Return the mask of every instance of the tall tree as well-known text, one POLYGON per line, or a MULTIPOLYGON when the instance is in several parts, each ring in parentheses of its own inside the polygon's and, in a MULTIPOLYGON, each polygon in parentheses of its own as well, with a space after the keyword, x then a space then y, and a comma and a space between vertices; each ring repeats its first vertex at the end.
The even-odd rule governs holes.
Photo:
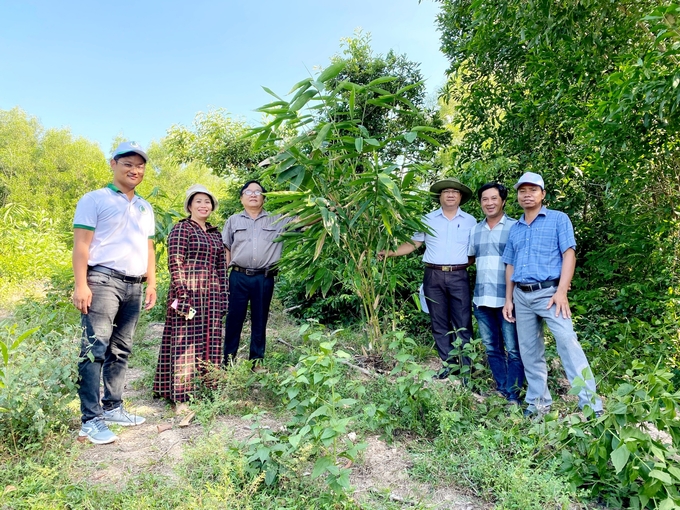
POLYGON ((677 83, 678 30, 674 17, 678 6, 659 7, 657 0, 599 0, 561 1, 556 0, 485 2, 465 0, 444 0, 438 20, 444 54, 449 58, 451 79, 445 93, 457 103, 454 120, 464 132, 463 142, 455 148, 456 163, 475 175, 497 161, 494 177, 509 182, 528 169, 542 173, 548 182, 549 202, 572 215, 579 240, 580 277, 574 286, 592 289, 609 311, 650 320, 666 310, 669 286, 676 286, 678 217, 672 213, 679 197, 678 174, 677 83))

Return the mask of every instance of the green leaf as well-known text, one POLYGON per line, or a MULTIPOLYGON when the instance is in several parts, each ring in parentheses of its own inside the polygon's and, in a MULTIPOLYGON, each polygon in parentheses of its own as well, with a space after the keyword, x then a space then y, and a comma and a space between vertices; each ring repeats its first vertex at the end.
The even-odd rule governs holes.
POLYGON ((308 101, 319 92, 315 90, 307 90, 302 94, 290 105, 289 110, 293 112, 299 111, 308 101))
POLYGON ((294 85, 289 92, 289 94, 290 94, 302 87, 309 88, 309 85, 310 87, 312 82, 311 78, 305 78, 299 82, 294 85))
POLYGON ((276 94, 270 89, 267 87, 263 86, 264 91, 280 100, 280 101, 284 101, 281 97, 276 94))
POLYGON ((276 476, 278 471, 278 467, 276 464, 269 462, 267 464, 267 468, 265 472, 265 484, 270 487, 274 482, 276 480, 276 476))
POLYGON ((9 350, 13 350, 15 349, 22 343, 31 335, 39 330, 39 327, 35 327, 22 333, 12 344, 12 345, 9 350))
POLYGON ((673 499, 669 497, 661 502, 658 508, 660 510, 672 510, 677 509, 680 507, 679 506, 673 499))
POLYGON ((319 131, 312 145, 314 149, 319 149, 325 140, 329 132, 333 125, 331 122, 327 122, 319 131))
POLYGON ((339 61, 333 64, 327 68, 318 76, 317 81, 324 83, 337 76, 340 74, 346 65, 346 61, 342 60, 344 61, 339 61))
POLYGON ((380 84, 393 82, 397 80, 397 77, 391 76, 384 76, 373 80, 366 85, 366 87, 373 87, 380 84))
POLYGON ((290 436, 289 436, 288 440, 291 445, 295 448, 297 449, 302 438, 302 434, 298 434, 290 436))
POLYGON ((659 480, 666 485, 673 485, 673 483, 671 477, 666 472, 655 469, 651 471, 650 470, 649 476, 651 477, 659 480))
POLYGON ((360 153, 362 152, 364 139, 362 137, 359 137, 355 138, 355 147, 357 152, 360 153))
POLYGON ((349 103, 349 108, 350 118, 354 118, 354 113, 356 97, 356 92, 354 88, 352 88, 350 92, 349 103))
POLYGON ((680 469, 674 466, 670 465, 667 467, 667 471, 673 475, 673 477, 680 481, 680 469))
POLYGON ((317 478, 326 471, 328 467, 334 465, 332 460, 329 456, 325 456, 318 459, 315 464, 312 473, 312 478, 317 478))
POLYGON ((413 143, 416 139, 418 135, 417 133, 413 132, 409 132, 403 135, 405 140, 410 143, 413 143))
POLYGON ((628 449, 625 444, 621 444, 618 448, 612 451, 610 455, 612 462, 615 468, 615 471, 618 475, 625 466, 628 461, 630 454, 628 449))
POLYGON ((308 422, 315 418, 319 416, 327 416, 328 414, 328 407, 325 405, 323 405, 318 408, 308 417, 307 422, 308 422))
POLYGON ((2 352, 2 356, 4 363, 5 366, 8 365, 9 357, 8 349, 5 343, 1 341, 0 342, 0 351, 2 352))

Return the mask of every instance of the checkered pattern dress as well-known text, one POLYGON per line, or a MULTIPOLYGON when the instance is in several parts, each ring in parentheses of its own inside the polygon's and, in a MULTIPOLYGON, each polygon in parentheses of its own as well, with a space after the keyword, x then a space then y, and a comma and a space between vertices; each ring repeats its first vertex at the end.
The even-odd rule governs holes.
POLYGON ((178 402, 185 402, 196 389, 200 377, 205 371, 206 362, 218 365, 222 362, 223 347, 222 330, 222 318, 226 312, 228 284, 225 250, 219 229, 208 224, 207 231, 203 231, 199 224, 189 219, 183 219, 174 226, 168 237, 168 264, 171 280, 167 304, 167 314, 153 387, 154 394, 178 402), (187 314, 190 306, 197 310, 194 319, 186 320, 183 314, 187 314), (170 306, 176 299, 178 303, 177 311, 170 306))

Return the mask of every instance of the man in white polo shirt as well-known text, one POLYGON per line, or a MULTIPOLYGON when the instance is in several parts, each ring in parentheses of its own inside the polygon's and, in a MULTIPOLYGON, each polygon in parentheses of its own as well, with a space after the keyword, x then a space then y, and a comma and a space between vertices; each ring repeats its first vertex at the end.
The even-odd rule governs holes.
POLYGON ((143 300, 147 311, 156 303, 155 258, 153 243, 155 225, 152 206, 133 191, 143 180, 147 158, 145 151, 135 142, 123 142, 114 151, 110 164, 113 174, 112 183, 106 187, 85 194, 77 204, 74 220, 74 244, 72 261, 75 279, 74 304, 81 312, 82 335, 79 369, 79 395, 81 403, 82 425, 79 435, 96 444, 106 444, 116 440, 117 436, 110 431, 107 425, 113 423, 125 426, 139 425, 144 422, 144 418, 127 412, 123 407, 122 396, 128 357, 131 351, 133 334, 138 320, 143 300), (104 394, 100 402, 100 382, 103 378, 104 394), (147 283, 144 297, 143 282, 147 283))

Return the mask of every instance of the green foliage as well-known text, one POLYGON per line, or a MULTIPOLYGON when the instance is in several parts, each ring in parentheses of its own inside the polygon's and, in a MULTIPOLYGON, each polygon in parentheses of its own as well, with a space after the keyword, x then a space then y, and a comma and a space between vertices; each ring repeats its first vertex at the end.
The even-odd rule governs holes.
POLYGON ((97 189, 110 180, 110 171, 105 157, 96 145, 81 138, 75 139, 68 130, 49 129, 45 132, 38 121, 16 107, 10 111, 0 110, 0 205, 16 204, 30 211, 49 211, 50 219, 58 230, 64 232, 70 229, 76 202, 85 190, 97 189))
POLYGON ((199 162, 212 170, 216 175, 233 179, 246 181, 253 172, 257 170, 257 165, 270 154, 266 151, 262 151, 254 147, 254 141, 244 136, 250 128, 244 121, 234 119, 223 109, 216 109, 205 113, 200 111, 196 116, 191 129, 180 125, 174 125, 168 129, 167 134, 162 143, 174 160, 179 163, 199 162))
MULTIPOLYGON (((680 404, 680 393, 674 390, 671 383, 672 373, 662 369, 651 369, 643 363, 633 361, 632 369, 627 370, 622 382, 607 400, 607 414, 595 421, 591 410, 586 412, 592 421, 584 423, 576 416, 569 416, 552 428, 551 433, 560 451, 561 470, 575 486, 588 488, 592 497, 601 497, 614 507, 639 508, 676 508, 680 503, 680 470, 677 464, 678 452, 676 446, 680 438, 680 425, 678 421, 678 411, 680 404)), ((545 431, 535 431, 541 435, 545 431)))
POLYGON ((282 266, 299 281, 305 281, 308 295, 319 289, 325 295, 340 275, 345 285, 351 287, 360 299, 372 347, 381 347, 380 306, 391 282, 385 275, 385 262, 378 262, 375 255, 382 249, 393 248, 399 243, 409 239, 413 232, 427 230, 421 221, 425 196, 418 184, 428 169, 419 158, 425 150, 423 143, 437 144, 431 135, 440 131, 428 126, 414 126, 397 132, 370 132, 365 125, 367 108, 378 109, 384 115, 411 114, 417 116, 419 112, 406 96, 407 86, 392 94, 382 86, 395 81, 396 77, 380 77, 365 85, 344 81, 334 82, 346 66, 346 62, 338 61, 316 77, 303 80, 293 87, 293 96, 288 102, 266 89, 277 100, 257 110, 271 115, 267 125, 251 130, 259 145, 280 151, 268 160, 273 164, 266 172, 279 183, 288 185, 291 190, 268 194, 268 202, 278 206, 277 212, 297 215, 293 227, 307 227, 302 230, 283 235, 289 241, 282 266), (384 148, 399 139, 414 147, 410 157, 397 163, 385 160, 384 148), (327 267, 314 262, 325 258, 336 258, 341 264, 327 267), (294 137, 282 141, 279 132, 296 132, 294 137), (365 99, 356 102, 357 95, 365 99))
MULTIPOLYGON (((576 231, 578 265, 572 301, 607 341, 615 343, 621 329, 608 330, 603 326, 622 319, 649 323, 676 315, 678 280, 678 245, 680 221, 676 206, 680 198, 678 147, 677 55, 680 45, 677 24, 678 5, 648 0, 559 2, 555 0, 528 3, 520 0, 497 3, 444 0, 438 21, 445 55, 449 58, 451 75, 445 94, 453 105, 451 124, 462 133, 460 144, 451 148, 451 160, 462 172, 466 180, 477 185, 492 178, 510 185, 524 170, 540 172, 546 181, 547 205, 569 213, 576 231)), ((665 362, 677 366, 677 352, 666 334, 663 349, 671 353, 665 362)), ((509 201, 511 212, 515 205, 512 196, 509 201)), ((647 349, 640 344, 636 351, 647 349)))
POLYGON ((5 227, 0 232, 0 281, 8 285, 10 289, 22 289, 25 293, 32 283, 67 267, 70 253, 67 247, 70 238, 53 219, 52 215, 44 210, 30 209, 18 204, 7 204, 0 209, 5 227))
POLYGON ((0 424, 0 436, 16 448, 20 446, 37 445, 49 432, 64 430, 68 425, 72 412, 65 406, 75 398, 77 373, 77 342, 79 338, 79 328, 74 327, 69 331, 52 331, 39 337, 35 334, 39 328, 34 328, 22 332, 16 324, 12 325, 3 324, 1 333, 3 345, 11 347, 11 356, 7 356, 2 375, 2 384, 0 388, 0 407, 4 410, 0 424))
MULTIPOLYGON (((367 446, 362 443, 356 443, 350 437, 350 425, 357 420, 357 400, 343 395, 340 391, 340 383, 344 374, 341 362, 351 357, 348 353, 335 349, 336 342, 330 338, 325 338, 322 330, 313 328, 308 332, 311 324, 304 324, 300 331, 312 345, 309 353, 300 357, 298 364, 273 385, 277 393, 292 415, 285 435, 277 434, 256 424, 253 428, 259 433, 248 442, 250 467, 265 474, 265 484, 272 485, 278 476, 293 476, 297 469, 291 467, 313 457, 312 479, 323 477, 332 491, 341 492, 349 489, 349 468, 341 466, 341 459, 355 461, 359 452, 367 446)), ((361 393, 363 388, 359 385, 353 389, 361 393)))
POLYGON ((356 90, 345 93, 342 101, 333 106, 334 110, 324 114, 330 117, 353 115, 351 109, 361 113, 362 123, 370 133, 380 133, 390 140, 379 149, 383 160, 397 161, 401 158, 408 160, 431 160, 441 145, 446 145, 450 138, 449 132, 443 130, 443 123, 436 108, 428 105, 425 86, 419 67, 419 63, 409 60, 405 54, 398 55, 392 49, 385 55, 375 55, 370 45, 371 35, 362 33, 358 28, 353 37, 342 39, 342 52, 331 58, 332 65, 343 64, 340 73, 329 82, 329 87, 334 88, 344 81, 362 86, 372 83, 377 84, 390 94, 400 94, 404 103, 408 102, 410 108, 387 110, 376 104, 372 104, 370 90, 356 90), (440 130, 429 133, 433 140, 422 138, 417 146, 408 137, 399 136, 417 126, 426 126, 440 130))

